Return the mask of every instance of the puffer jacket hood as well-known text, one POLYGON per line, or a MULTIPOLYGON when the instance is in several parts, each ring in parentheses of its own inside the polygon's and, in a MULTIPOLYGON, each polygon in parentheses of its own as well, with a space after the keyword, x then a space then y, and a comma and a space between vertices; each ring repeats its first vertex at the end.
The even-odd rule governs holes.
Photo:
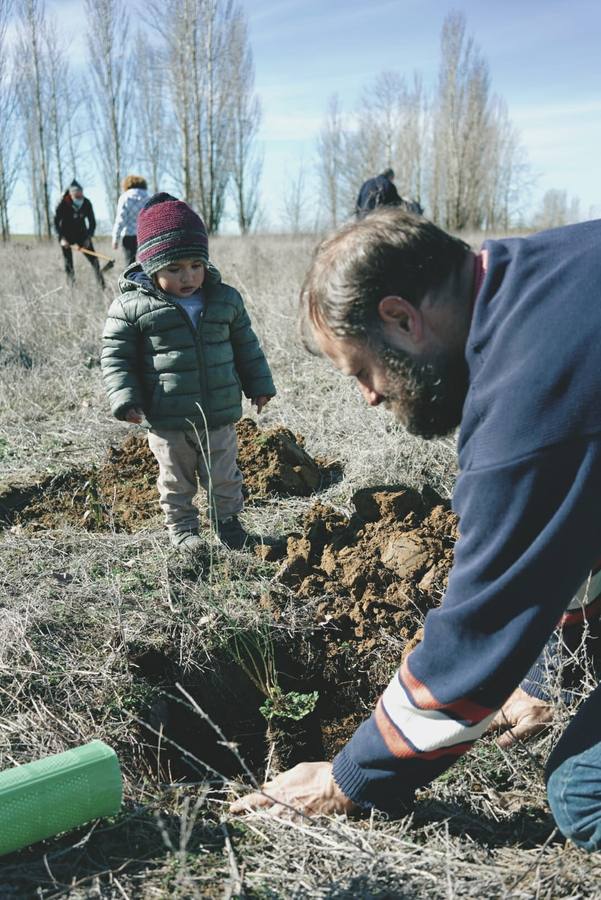
MULTIPOLYGON (((124 294, 133 290, 140 290, 144 293, 154 296, 163 297, 167 296, 161 290, 144 271, 140 263, 134 261, 122 274, 119 279, 119 290, 124 294)), ((216 285, 222 283, 221 275, 218 269, 210 262, 205 267, 205 279, 203 285, 216 285)))

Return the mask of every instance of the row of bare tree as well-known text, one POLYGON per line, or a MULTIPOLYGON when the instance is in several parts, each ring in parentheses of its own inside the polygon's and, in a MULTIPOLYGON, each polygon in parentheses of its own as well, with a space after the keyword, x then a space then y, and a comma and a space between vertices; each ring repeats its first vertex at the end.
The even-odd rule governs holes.
MULTIPOLYGON (((28 184, 36 234, 51 236, 53 204, 70 179, 100 172, 110 215, 114 213, 123 176, 132 169, 146 176, 153 191, 168 185, 201 212, 211 233, 218 231, 229 198, 243 234, 258 221, 262 159, 256 147, 261 111, 254 87, 254 67, 246 20, 238 0, 146 0, 143 17, 134 32, 127 0, 83 0, 87 23, 87 65, 74 66, 67 46, 41 0, 0 0, 0 235, 5 241, 9 235, 9 202, 19 178, 28 184), (8 29, 16 23, 9 43, 8 29)), ((488 64, 466 30, 464 14, 453 11, 443 22, 438 83, 428 92, 419 73, 409 80, 396 72, 384 72, 364 90, 354 114, 345 116, 337 96, 331 97, 317 143, 317 191, 302 165, 296 177, 290 176, 283 191, 283 219, 291 232, 307 228, 307 191, 319 196, 319 208, 310 227, 335 226, 352 214, 360 183, 392 165, 400 193, 419 201, 429 217, 450 231, 507 229, 519 219, 532 181, 531 170, 503 101, 491 92, 488 64)), ((576 199, 569 207, 565 191, 548 191, 533 224, 537 226, 562 225, 578 214, 576 199)))
POLYGON ((233 202, 241 232, 250 230, 258 211, 258 187, 262 162, 255 145, 262 111, 254 91, 254 67, 245 15, 236 0, 148 0, 142 24, 134 33, 126 0, 84 0, 87 23, 87 65, 76 70, 70 60, 70 48, 63 41, 42 0, 0 0, 0 227, 3 240, 9 236, 8 205, 19 177, 27 180, 37 235, 51 236, 53 206, 68 181, 90 168, 90 144, 94 149, 94 169, 101 174, 110 215, 114 214, 123 176, 132 170, 145 174, 153 191, 163 187, 166 181, 201 212, 211 233, 218 230, 228 195, 233 202), (6 31, 16 21, 16 40, 9 48, 6 31))
POLYGON ((449 230, 508 228, 522 201, 530 175, 524 152, 503 101, 491 93, 488 65, 471 37, 467 35, 463 13, 452 12, 443 23, 438 81, 434 91, 426 91, 422 77, 416 73, 410 83, 396 72, 384 72, 364 91, 354 116, 345 119, 337 97, 331 98, 318 142, 318 167, 322 198, 328 224, 335 225, 349 214, 355 204, 358 184, 390 166, 396 171, 398 192, 421 202, 430 218, 449 230))

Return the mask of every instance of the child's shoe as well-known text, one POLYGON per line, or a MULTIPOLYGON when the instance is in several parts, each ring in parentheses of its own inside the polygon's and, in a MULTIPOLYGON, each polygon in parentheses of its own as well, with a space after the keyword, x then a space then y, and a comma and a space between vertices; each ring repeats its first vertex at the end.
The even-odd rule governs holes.
POLYGON ((169 538, 173 547, 180 551, 193 553, 198 551, 204 546, 197 529, 195 529, 179 532, 170 532, 169 538))
POLYGON ((230 549, 237 550, 242 550, 250 543, 251 537, 240 522, 237 516, 234 515, 229 518, 217 521, 215 528, 216 533, 223 545, 230 549))

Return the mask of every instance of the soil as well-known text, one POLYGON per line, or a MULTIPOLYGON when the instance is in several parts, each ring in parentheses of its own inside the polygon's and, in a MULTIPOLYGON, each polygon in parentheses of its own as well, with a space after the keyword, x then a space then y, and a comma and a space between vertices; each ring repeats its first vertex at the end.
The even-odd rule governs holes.
POLYGON ((265 500, 273 496, 308 496, 330 484, 341 472, 339 464, 312 458, 303 447, 303 438, 280 426, 267 430, 260 429, 252 419, 244 418, 236 426, 239 451, 239 464, 244 476, 244 483, 253 502, 265 500))
POLYGON ((5 521, 35 530, 62 528, 66 526, 83 528, 91 532, 114 530, 118 532, 132 532, 141 528, 158 513, 156 480, 157 476, 156 462, 149 449, 145 438, 132 434, 119 446, 110 447, 101 466, 75 469, 43 480, 33 485, 16 487, 9 485, 0 490, 0 511, 5 521))
POLYGON ((288 538, 286 555, 279 572, 279 579, 301 599, 316 599, 315 612, 316 622, 330 630, 332 635, 327 652, 335 657, 341 646, 357 660, 382 651, 387 636, 391 637, 398 659, 398 643, 402 642, 404 653, 408 652, 419 638, 421 623, 426 612, 440 603, 452 562, 453 546, 457 538, 457 519, 442 499, 429 490, 423 493, 401 486, 363 489, 354 495, 355 514, 348 517, 321 503, 315 504, 305 516, 302 533, 288 538))
MULTIPOLYGON (((158 469, 145 437, 139 434, 129 434, 120 446, 110 446, 105 461, 98 467, 79 468, 32 483, 0 485, 0 519, 6 524, 26 526, 34 530, 59 528, 67 526, 78 527, 94 532, 113 530, 119 532, 134 532, 144 527, 159 514, 156 484, 158 469)), ((259 503, 275 496, 307 496, 332 482, 340 473, 340 466, 313 458, 303 448, 302 439, 283 427, 262 430, 250 419, 242 419, 237 426, 239 446, 239 464, 242 471, 248 500, 252 503, 259 503)))

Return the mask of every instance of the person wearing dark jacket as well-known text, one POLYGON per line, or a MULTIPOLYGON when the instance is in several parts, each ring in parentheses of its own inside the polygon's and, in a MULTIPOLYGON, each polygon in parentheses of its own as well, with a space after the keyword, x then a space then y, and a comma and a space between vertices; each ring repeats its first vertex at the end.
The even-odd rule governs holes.
POLYGON ((390 205, 403 207, 409 211, 419 215, 423 213, 422 207, 415 201, 409 200, 400 196, 393 181, 394 177, 394 171, 388 167, 383 173, 365 181, 361 187, 358 195, 355 210, 357 218, 362 218, 378 207, 390 205))
MULTIPOLYGON (((305 343, 355 380, 369 405, 384 404, 410 432, 431 439, 458 428, 458 476, 452 499, 460 534, 441 607, 428 611, 421 641, 405 658, 368 718, 331 762, 302 763, 235 804, 233 812, 288 803, 314 814, 377 808, 399 816, 416 791, 447 770, 491 728, 510 728, 519 736, 553 717, 553 700, 560 683, 551 664, 548 681, 539 655, 557 656, 569 631, 598 627, 601 607, 601 367, 598 335, 601 328, 601 221, 597 220, 521 237, 486 241, 478 253, 426 220, 399 209, 383 210, 342 228, 318 247, 300 297, 305 343)), ((586 850, 601 850, 601 685, 588 694, 583 682, 578 693, 586 697, 548 759, 546 773, 548 802, 561 833, 586 850)))
MULTIPOLYGON (((92 241, 96 226, 96 222, 92 205, 89 199, 84 196, 82 186, 74 179, 65 192, 55 211, 54 223, 62 251, 66 276, 70 283, 74 283, 74 273, 72 248, 77 250, 81 248, 94 252, 94 247, 92 241)), ((105 284, 97 257, 83 253, 91 264, 100 287, 104 289, 105 284)))

